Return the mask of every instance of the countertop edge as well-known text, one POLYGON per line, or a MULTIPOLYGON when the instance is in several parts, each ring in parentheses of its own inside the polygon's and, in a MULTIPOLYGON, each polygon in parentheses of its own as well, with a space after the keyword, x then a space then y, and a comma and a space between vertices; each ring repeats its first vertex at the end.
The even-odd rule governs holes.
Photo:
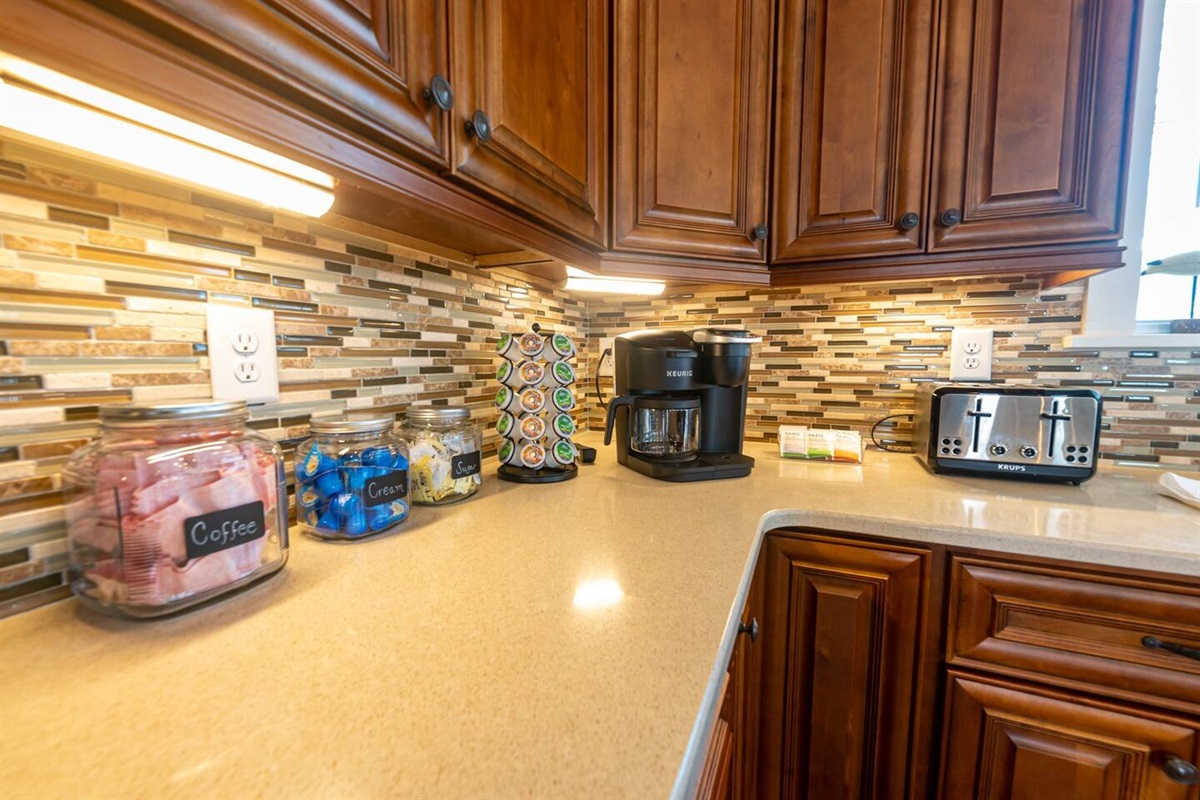
POLYGON ((674 800, 689 800, 695 796, 712 727, 711 722, 718 709, 720 691, 738 632, 738 627, 765 533, 782 527, 809 526, 849 534, 994 551, 1005 554, 1052 558, 1087 565, 1146 570, 1200 578, 1200 553, 1176 554, 1133 547, 1123 548, 1107 544, 1087 543, 1088 558, 1080 559, 1081 542, 1071 540, 1055 540, 1042 537, 1024 537, 982 529, 930 526, 906 522, 888 522, 884 531, 870 531, 882 522, 879 518, 859 515, 811 512, 800 509, 775 509, 765 513, 760 520, 727 618, 726 625, 670 797, 674 800))

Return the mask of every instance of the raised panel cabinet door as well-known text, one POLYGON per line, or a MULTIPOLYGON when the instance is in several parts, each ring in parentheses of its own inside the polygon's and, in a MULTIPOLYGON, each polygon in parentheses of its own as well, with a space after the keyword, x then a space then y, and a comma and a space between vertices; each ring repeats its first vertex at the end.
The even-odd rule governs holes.
POLYGON ((927 166, 935 0, 782 0, 776 74, 775 162, 772 262, 791 262, 842 257, 917 253, 924 249, 927 166))
POLYGON ((938 122, 935 131, 930 250, 945 250, 1090 241, 1114 241, 1120 238, 1128 157, 1133 68, 1139 3, 1133 0, 943 0, 943 49, 937 90, 938 122))
POLYGON ((608 32, 605 0, 450 0, 453 85, 457 93, 453 174, 456 178, 576 238, 601 246, 605 243, 606 166, 608 81, 606 72, 608 32))
POLYGON ((924 788, 913 785, 915 725, 923 657, 937 657, 922 647, 925 616, 929 613, 930 553, 921 549, 869 544, 853 544, 772 534, 767 537, 762 630, 763 656, 759 777, 759 796, 769 798, 803 798, 807 800, 920 797, 924 788))
POLYGON ((102 0, 99 4, 129 17, 169 38, 186 37, 190 48, 198 48, 208 57, 237 73, 352 129, 405 156, 443 169, 449 162, 448 114, 425 91, 448 72, 445 7, 439 0, 159 0, 102 0))
POLYGON ((1197 798, 1197 788, 1169 778, 1170 760, 1178 764, 1193 764, 1197 753, 1196 723, 1100 703, 1085 705, 1062 696, 950 672, 948 681, 940 798, 947 800, 1180 800, 1197 798))
POLYGON ((766 242, 759 227, 767 224, 768 140, 773 0, 619 0, 615 3, 613 244, 613 249, 757 262, 765 262, 766 242))

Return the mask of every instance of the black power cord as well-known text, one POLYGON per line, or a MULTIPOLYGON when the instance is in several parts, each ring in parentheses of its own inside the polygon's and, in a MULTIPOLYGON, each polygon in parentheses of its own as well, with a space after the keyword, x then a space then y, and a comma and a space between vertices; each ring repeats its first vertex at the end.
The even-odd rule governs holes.
POLYGON ((871 439, 875 446, 884 451, 889 452, 911 452, 911 450, 904 450, 888 447, 880 443, 875 436, 877 428, 884 422, 895 419, 904 418, 913 418, 915 414, 909 413, 902 413, 886 416, 876 421, 872 426, 870 433, 871 439))
POLYGON ((603 363, 605 358, 613 353, 612 348, 606 348, 601 355, 596 367, 594 374, 594 382, 597 399, 602 409, 607 410, 607 405, 602 396, 600 384, 600 367, 603 363))

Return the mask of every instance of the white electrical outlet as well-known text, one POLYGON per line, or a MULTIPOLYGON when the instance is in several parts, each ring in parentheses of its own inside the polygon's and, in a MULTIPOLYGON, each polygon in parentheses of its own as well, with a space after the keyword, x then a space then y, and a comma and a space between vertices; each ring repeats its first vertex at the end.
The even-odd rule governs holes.
POLYGON ((241 308, 213 303, 208 305, 207 316, 208 351, 211 379, 214 399, 223 400, 241 399, 251 403, 277 401, 279 397, 278 369, 275 341, 274 312, 265 309, 241 308))
POLYGON ((598 364, 597 371, 598 375, 605 377, 613 377, 615 373, 615 363, 614 365, 615 351, 614 338, 610 337, 604 337, 599 340, 599 355, 600 359, 598 364), (610 351, 606 357, 604 354, 606 350, 610 351))
POLYGON ((950 381, 986 381, 991 380, 993 347, 993 333, 991 329, 975 328, 955 328, 952 333, 950 353, 950 381))

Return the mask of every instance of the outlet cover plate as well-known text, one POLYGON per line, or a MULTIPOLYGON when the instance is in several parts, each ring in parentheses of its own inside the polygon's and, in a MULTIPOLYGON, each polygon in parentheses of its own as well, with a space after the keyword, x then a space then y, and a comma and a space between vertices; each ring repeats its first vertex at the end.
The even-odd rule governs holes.
POLYGON ((270 310, 237 307, 210 303, 207 310, 208 353, 213 396, 217 400, 244 400, 250 404, 277 401, 279 397, 278 366, 275 342, 274 312, 270 310), (257 368, 258 378, 251 381, 239 379, 238 372, 247 370, 250 364, 257 368), (238 343, 248 339, 258 344, 252 352, 245 352, 245 346, 238 343))
POLYGON ((993 330, 984 328, 955 328, 952 333, 952 339, 950 351, 950 381, 976 382, 989 381, 992 374, 993 330))
POLYGON ((597 374, 602 377, 613 377, 615 373, 614 358, 615 360, 615 350, 606 357, 602 357, 606 349, 613 349, 615 346, 613 337, 602 337, 599 341, 599 345, 597 355, 598 360, 597 365, 597 374))

